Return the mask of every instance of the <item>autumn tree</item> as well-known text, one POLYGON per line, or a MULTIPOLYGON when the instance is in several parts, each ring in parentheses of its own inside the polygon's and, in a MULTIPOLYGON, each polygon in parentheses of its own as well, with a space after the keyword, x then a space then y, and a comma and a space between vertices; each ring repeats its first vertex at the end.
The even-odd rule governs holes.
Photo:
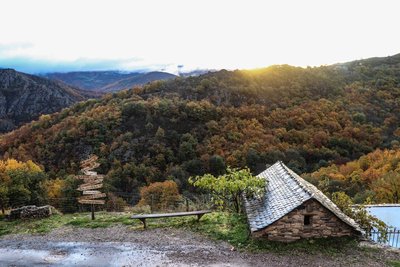
POLYGON ((389 203, 399 203, 400 199, 400 173, 397 171, 390 171, 385 174, 381 177, 380 177, 372 183, 371 187, 373 188, 376 193, 376 198, 380 199, 382 202, 389 203))
POLYGON ((142 206, 147 205, 151 206, 152 210, 163 210, 176 205, 178 201, 180 201, 182 197, 179 193, 178 185, 173 181, 167 180, 168 181, 151 183, 151 184, 140 189, 140 194, 141 198, 138 204, 142 206))
POLYGON ((334 164, 330 166, 322 168, 306 177, 326 193, 330 194, 339 191, 343 191, 359 204, 369 198, 376 203, 399 203, 400 199, 400 150, 378 150, 366 155, 355 161, 352 161, 345 164, 339 165, 334 164))
POLYGON ((43 183, 43 184, 49 203, 57 208, 61 208, 61 199, 63 196, 63 190, 66 185, 66 184, 65 180, 58 178, 57 179, 47 180, 43 183))
POLYGON ((0 186, 0 204, 3 215, 5 213, 5 209, 8 207, 9 203, 8 193, 8 189, 5 185, 1 185, 3 186, 0 186))
POLYGON ((6 208, 7 206, 16 207, 29 204, 36 204, 36 205, 45 203, 47 196, 43 186, 43 183, 47 180, 47 176, 41 168, 41 167, 29 160, 25 162, 14 160, 16 159, 9 159, 4 161, 0 161, 0 179, 2 183, 0 189, 0 201, 3 208, 6 208))

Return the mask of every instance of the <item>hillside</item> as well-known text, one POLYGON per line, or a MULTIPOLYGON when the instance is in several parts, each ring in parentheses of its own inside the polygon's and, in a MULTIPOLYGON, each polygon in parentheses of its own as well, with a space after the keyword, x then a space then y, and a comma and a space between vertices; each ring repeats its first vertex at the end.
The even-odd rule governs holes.
POLYGON ((141 73, 125 73, 114 71, 83 71, 81 72, 77 72, 55 73, 47 73, 42 75, 45 77, 54 80, 58 80, 75 87, 87 90, 95 90, 103 87, 107 85, 118 81, 119 80, 124 79, 128 77, 133 77, 141 73))
POLYGON ((368 198, 374 203, 400 203, 400 150, 397 143, 394 150, 377 150, 361 157, 357 160, 341 165, 333 165, 322 168, 311 174, 307 174, 307 178, 328 194, 338 191, 343 191, 354 199, 356 203, 362 203, 368 198))
POLYGON ((177 76, 169 73, 161 72, 150 72, 148 73, 144 73, 136 75, 130 75, 130 76, 112 83, 111 83, 100 88, 98 90, 102 92, 108 92, 117 91, 125 89, 129 89, 135 86, 138 86, 146 84, 153 81, 162 80, 168 80, 176 78, 177 76))
POLYGON ((163 72, 154 72, 142 73, 136 72, 130 73, 126 73, 115 71, 86 71, 84 72, 53 73, 44 74, 45 77, 54 80, 61 81, 72 86, 86 90, 106 92, 117 91, 124 89, 129 89, 133 87, 145 84, 152 81, 161 80, 166 80, 175 78, 176 76, 172 74, 163 72))
POLYGON ((18 72, 12 69, 0 69, 0 132, 6 132, 11 130, 22 124, 38 118, 42 114, 46 114, 53 113, 80 101, 96 96, 95 94, 79 90, 68 86, 64 84, 52 81, 39 77, 18 72))
MULTIPOLYGON (((51 177, 61 177, 78 171, 78 162, 92 153, 99 154, 101 165, 98 172, 108 174, 107 182, 110 190, 127 193, 136 192, 141 185, 172 178, 185 190, 191 190, 186 181, 188 177, 206 172, 219 173, 228 165, 240 167, 249 166, 255 174, 264 169, 266 165, 281 159, 290 168, 299 173, 315 171, 330 164, 342 164, 358 158, 379 148, 390 148, 399 143, 400 101, 400 81, 397 75, 381 71, 384 65, 365 66, 366 69, 353 68, 334 65, 315 68, 303 68, 280 65, 252 71, 228 71, 224 70, 195 77, 179 78, 169 81, 157 81, 143 87, 106 95, 101 99, 82 102, 49 117, 42 118, 2 137, 0 141, 0 151, 4 158, 31 159, 43 165, 51 177), (369 76, 361 75, 369 72, 369 76)), ((399 59, 395 57, 383 61, 399 59)))

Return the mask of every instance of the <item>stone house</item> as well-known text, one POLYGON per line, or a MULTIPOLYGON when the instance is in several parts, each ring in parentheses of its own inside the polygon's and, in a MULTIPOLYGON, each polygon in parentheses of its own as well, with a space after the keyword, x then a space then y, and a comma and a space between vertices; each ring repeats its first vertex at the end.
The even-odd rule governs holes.
POLYGON ((332 201, 313 185, 303 179, 279 161, 257 176, 267 179, 266 191, 263 196, 256 198, 248 198, 244 197, 244 205, 250 229, 253 236, 265 238, 276 241, 289 242, 304 238, 338 237, 345 236, 359 236, 362 231, 356 222, 343 213, 332 201))

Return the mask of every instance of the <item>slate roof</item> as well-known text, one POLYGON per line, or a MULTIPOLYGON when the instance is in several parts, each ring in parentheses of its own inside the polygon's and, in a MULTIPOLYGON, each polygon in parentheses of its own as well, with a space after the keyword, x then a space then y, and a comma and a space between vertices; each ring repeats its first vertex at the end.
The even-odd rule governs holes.
POLYGON ((248 198, 244 197, 244 202, 250 228, 252 232, 261 230, 278 220, 296 208, 303 204, 306 200, 314 199, 324 206, 344 222, 356 230, 361 232, 361 229, 355 221, 343 213, 334 203, 312 184, 306 181, 287 167, 282 162, 278 161, 257 176, 267 179, 266 192, 264 196, 257 198, 248 198))

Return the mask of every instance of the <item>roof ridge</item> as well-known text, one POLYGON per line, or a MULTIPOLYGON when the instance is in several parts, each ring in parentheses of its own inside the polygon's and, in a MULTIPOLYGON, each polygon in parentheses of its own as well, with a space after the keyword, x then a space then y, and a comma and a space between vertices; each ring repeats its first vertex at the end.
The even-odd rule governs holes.
POLYGON ((261 199, 249 199, 245 198, 245 207, 250 228, 252 232, 260 230, 275 222, 309 199, 314 199, 331 212, 342 221, 358 231, 362 231, 355 221, 342 212, 334 203, 315 186, 294 172, 281 161, 277 161, 257 176, 268 180, 266 187, 266 192, 261 199))
POLYGON ((306 184, 302 183, 302 181, 301 181, 291 173, 286 165, 281 161, 279 161, 279 162, 281 166, 284 170, 299 186, 300 187, 308 194, 312 197, 314 196, 314 193, 310 191, 306 184))

